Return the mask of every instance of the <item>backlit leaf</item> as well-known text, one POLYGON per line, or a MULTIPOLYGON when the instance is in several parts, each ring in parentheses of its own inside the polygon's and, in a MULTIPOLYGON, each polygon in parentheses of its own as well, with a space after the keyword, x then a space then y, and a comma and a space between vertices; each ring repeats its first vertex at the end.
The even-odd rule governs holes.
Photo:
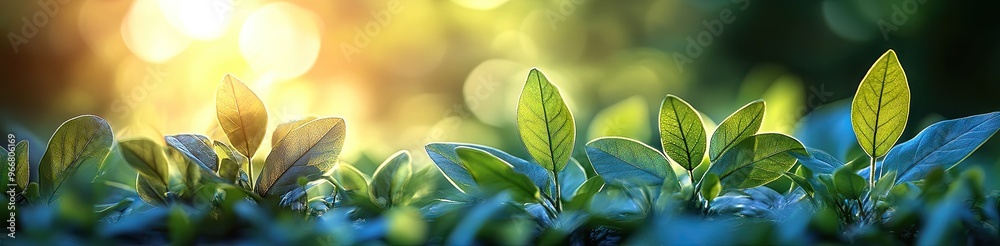
POLYGON ((716 174, 725 188, 751 188, 766 184, 779 178, 795 164, 796 160, 790 153, 797 152, 803 154, 807 153, 803 145, 791 137, 777 133, 764 133, 755 135, 740 142, 718 159, 716 163, 710 167, 709 172, 716 174))
POLYGON ((765 108, 765 104, 763 100, 758 100, 745 105, 721 122, 712 135, 709 145, 709 154, 710 160, 714 163, 724 153, 743 140, 752 136, 760 129, 764 116, 765 108))
POLYGON ((404 150, 396 153, 383 162, 375 171, 372 178, 369 191, 370 197, 374 203, 384 208, 388 205, 397 204, 405 181, 412 173, 410 162, 410 156, 408 151, 404 150))
POLYGON ((672 160, 687 170, 692 170, 701 163, 705 155, 707 143, 707 137, 703 122, 698 112, 689 104, 685 101, 673 95, 668 95, 663 101, 660 109, 659 118, 659 128, 661 140, 661 144, 665 154, 672 160))
POLYGON ((301 126, 308 122, 316 119, 316 117, 306 117, 304 118, 295 120, 279 124, 273 132, 271 142, 273 146, 277 146, 278 142, 284 139, 287 134, 292 130, 301 126))
POLYGON ((263 102, 246 85, 233 75, 226 74, 216 90, 216 105, 217 115, 220 125, 225 132, 232 145, 245 156, 252 157, 260 145, 266 132, 267 122, 267 114, 263 102))
POLYGON ((552 178, 543 167, 494 148, 486 146, 472 144, 450 143, 430 143, 424 147, 429 156, 445 176, 445 178, 461 191, 468 192, 476 187, 475 182, 470 174, 460 163, 461 161, 454 149, 460 147, 479 149, 497 157, 513 166, 514 170, 529 177, 536 186, 544 190, 552 182, 552 178))
POLYGON ((837 191, 848 198, 858 199, 863 195, 868 188, 868 182, 862 177, 849 168, 841 168, 833 174, 833 181, 837 191))
POLYGON ((119 144, 123 155, 128 164, 137 170, 140 175, 145 175, 150 182, 156 182, 161 185, 166 186, 170 176, 169 171, 169 165, 163 151, 163 147, 150 139, 141 138, 143 139, 135 139, 120 141, 119 144))
POLYGON ((104 119, 91 115, 83 115, 71 119, 65 122, 58 128, 49 141, 48 146, 41 160, 39 167, 39 180, 41 194, 55 197, 55 193, 74 175, 82 168, 94 168, 98 170, 109 154, 114 143, 114 136, 110 126, 104 119))
POLYGON ((851 118, 853 128, 859 144, 870 157, 877 158, 884 156, 893 146, 902 134, 905 127, 909 111, 910 93, 905 74, 893 50, 889 50, 880 57, 872 66, 862 81, 852 103, 851 118))
POLYGON ((549 82, 547 78, 537 69, 532 69, 529 73, 527 80, 519 99, 517 111, 517 127, 523 142, 529 153, 537 163, 554 174, 562 170, 568 162, 575 144, 576 126, 572 115, 562 98, 556 86, 549 82))
POLYGON ((336 164, 344 142, 346 129, 344 120, 340 118, 329 117, 317 119, 291 131, 286 138, 289 141, 282 141, 272 149, 266 159, 261 173, 257 179, 255 190, 260 196, 271 195, 282 195, 296 187, 298 177, 319 174, 336 164))
POLYGON ((512 166, 499 158, 481 150, 465 147, 460 147, 455 150, 461 160, 461 164, 467 169, 479 187, 492 194, 504 191, 511 191, 515 199, 524 202, 538 201, 540 198, 540 191, 538 187, 534 185, 526 175, 514 171, 512 166))

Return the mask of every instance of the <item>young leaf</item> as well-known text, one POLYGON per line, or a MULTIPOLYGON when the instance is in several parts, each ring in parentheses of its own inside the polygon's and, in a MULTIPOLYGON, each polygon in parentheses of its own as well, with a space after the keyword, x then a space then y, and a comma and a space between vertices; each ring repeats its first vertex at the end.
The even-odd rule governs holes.
POLYGON ((114 143, 114 136, 110 126, 104 119, 91 115, 83 115, 71 119, 65 122, 58 128, 49 141, 48 146, 41 160, 39 167, 40 193, 53 197, 63 184, 82 168, 100 167, 109 154, 114 143))
POLYGON ((217 117, 222 128, 225 132, 232 145, 240 152, 246 156, 252 157, 260 145, 266 132, 267 122, 267 114, 263 102, 246 85, 233 75, 226 74, 217 88, 216 97, 216 101, 217 117))
POLYGON ((377 168, 373 175, 370 185, 369 193, 373 203, 383 208, 386 208, 399 202, 402 191, 403 182, 412 175, 410 163, 410 156, 408 151, 404 150, 396 153, 390 157, 377 168))
POLYGON ((807 153, 792 152, 791 155, 798 159, 800 163, 811 171, 816 174, 832 174, 839 168, 847 164, 830 155, 818 149, 811 148, 807 148, 807 153))
POLYGON ((332 180, 331 180, 337 187, 339 189, 347 191, 354 191, 357 193, 363 193, 367 194, 368 185, 372 180, 359 170, 352 166, 344 163, 338 163, 328 172, 332 180))
POLYGON ((806 154, 804 146, 792 137, 777 133, 764 133, 755 135, 740 142, 720 157, 716 163, 710 167, 708 172, 716 174, 725 188, 751 188, 766 184, 779 178, 795 164, 796 159, 788 153, 795 153, 806 154))
POLYGON ((587 154, 596 171, 607 183, 614 184, 636 183, 650 185, 660 185, 664 182, 678 182, 676 177, 666 158, 661 153, 649 146, 634 140, 615 137, 595 139, 586 145, 587 154))
POLYGON ((886 166, 886 171, 896 171, 899 175, 895 183, 899 183, 918 180, 922 178, 934 167, 950 168, 964 160, 983 144, 1000 129, 1000 111, 957 119, 942 121, 934 124, 921 131, 916 137, 897 146, 888 154, 883 162, 886 166))
POLYGON ((508 190, 512 192, 515 199, 524 202, 532 202, 540 200, 540 190, 531 181, 528 177, 523 174, 514 171, 511 165, 485 151, 466 147, 459 147, 455 150, 461 160, 461 163, 469 172, 479 187, 492 194, 508 190))
POLYGON ((317 119, 291 131, 286 138, 290 141, 281 141, 278 146, 275 146, 267 157, 262 171, 257 180, 255 190, 260 196, 271 195, 281 195, 295 188, 298 177, 319 174, 333 166, 336 162, 342 149, 346 131, 344 119, 330 117, 317 119))
POLYGON ((802 176, 793 173, 787 172, 783 175, 785 176, 792 180, 793 184, 794 183, 800 187, 805 191, 807 195, 812 196, 815 192, 813 187, 811 183, 802 176))
POLYGON ((852 103, 851 118, 853 128, 859 144, 871 158, 878 158, 884 156, 893 146, 902 134, 905 127, 909 111, 910 95, 906 77, 894 51, 890 49, 879 58, 872 66, 862 81, 852 103))
POLYGON ((712 173, 707 173, 705 177, 702 180, 702 184, 700 193, 701 193, 705 200, 709 201, 711 203, 720 193, 722 189, 718 176, 712 173))
POLYGON ((244 165, 249 165, 249 160, 235 149, 221 141, 214 141, 214 150, 219 156, 220 162, 218 174, 222 179, 235 184, 239 177, 244 165))
POLYGON ((179 135, 165 136, 164 138, 167 144, 188 159, 211 173, 217 172, 219 162, 218 157, 212 148, 212 144, 208 138, 202 135, 194 134, 177 134, 179 135))
POLYGON ((529 154, 544 168, 554 174, 562 170, 569 161, 575 142, 576 126, 572 115, 562 98, 556 86, 549 82, 539 70, 533 68, 529 73, 527 80, 519 99, 517 111, 517 128, 529 154))
POLYGON ((745 105, 721 122, 712 135, 709 145, 709 156, 712 163, 714 163, 728 150, 743 140, 752 136, 760 129, 764 115, 765 109, 765 101, 758 100, 745 105))
POLYGON ((649 135, 649 118, 646 100, 641 96, 634 96, 607 107, 596 114, 593 118, 588 130, 588 139, 592 139, 600 137, 614 136, 642 140, 648 139, 649 135))
POLYGON ((287 134, 292 130, 301 126, 311 121, 316 119, 316 117, 306 117, 301 119, 291 121, 279 124, 273 132, 271 142, 272 146, 277 146, 280 141, 284 139, 287 134))
POLYGON ((868 182, 862 177, 855 173, 849 168, 841 168, 833 174, 833 181, 838 192, 846 197, 856 199, 860 198, 868 188, 868 182))
POLYGON ((689 104, 685 101, 673 95, 668 95, 663 101, 660 109, 659 118, 659 127, 662 147, 666 155, 687 170, 692 170, 702 162, 706 151, 707 137, 705 129, 701 118, 698 112, 689 104))
POLYGON ((462 192, 468 192, 475 188, 476 184, 469 172, 461 165, 461 161, 456 152, 455 148, 462 147, 472 148, 484 151, 499 158, 513 166, 514 170, 529 177, 536 186, 544 190, 553 180, 545 169, 540 166, 519 158, 497 149, 480 145, 452 143, 431 143, 425 146, 426 151, 435 164, 442 172, 447 180, 462 192))
POLYGON ((604 187, 605 183, 601 177, 596 176, 590 178, 580 185, 579 189, 575 191, 571 199, 567 202, 565 206, 565 210, 581 210, 585 208, 587 204, 589 204, 593 197, 604 187))
POLYGON ((127 163, 138 171, 140 175, 145 175, 151 182, 155 182, 165 187, 170 176, 169 171, 169 166, 165 155, 164 155, 162 146, 151 140, 143 138, 141 139, 135 139, 120 141, 119 144, 123 155, 127 163))
POLYGON ((30 175, 29 152, 29 145, 27 140, 22 140, 16 144, 14 153, 15 155, 15 163, 16 167, 15 173, 16 177, 15 182, 17 186, 23 190, 26 189, 29 182, 30 175))

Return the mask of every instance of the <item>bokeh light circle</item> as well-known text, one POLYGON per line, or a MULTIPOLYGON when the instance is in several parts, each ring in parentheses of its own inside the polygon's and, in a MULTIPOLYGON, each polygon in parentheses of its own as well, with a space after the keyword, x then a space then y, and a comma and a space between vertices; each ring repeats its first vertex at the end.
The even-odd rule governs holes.
POLYGON ((255 72, 277 79, 288 79, 302 75, 310 69, 317 59, 320 49, 321 21, 315 14, 308 10, 289 3, 278 2, 265 5, 257 9, 247 18, 242 27, 239 37, 239 46, 240 52, 255 72))
POLYGON ((121 26, 121 32, 127 48, 134 54, 141 59, 147 62, 154 63, 164 63, 179 54, 191 44, 192 40, 188 37, 172 27, 159 7, 157 0, 137 0, 126 15, 121 26))

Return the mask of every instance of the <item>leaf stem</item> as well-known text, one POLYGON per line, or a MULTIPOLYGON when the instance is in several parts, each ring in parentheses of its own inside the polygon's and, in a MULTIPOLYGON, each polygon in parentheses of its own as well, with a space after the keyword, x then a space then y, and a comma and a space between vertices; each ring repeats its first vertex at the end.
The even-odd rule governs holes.
POLYGON ((876 170, 876 157, 872 156, 870 159, 870 168, 869 173, 870 179, 869 177, 871 188, 875 188, 876 176, 875 174, 876 170))
POLYGON ((554 173, 555 196, 555 198, 553 202, 555 207, 556 211, 560 212, 562 211, 562 207, 561 205, 562 201, 561 186, 559 182, 559 177, 558 173, 554 173))

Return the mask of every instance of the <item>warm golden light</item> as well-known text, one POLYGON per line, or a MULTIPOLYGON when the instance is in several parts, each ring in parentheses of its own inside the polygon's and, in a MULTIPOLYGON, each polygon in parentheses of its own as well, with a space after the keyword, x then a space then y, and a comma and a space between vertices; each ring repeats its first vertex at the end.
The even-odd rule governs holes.
POLYGON ((169 60, 183 51, 191 44, 192 40, 177 30, 170 26, 169 22, 160 7, 158 0, 137 0, 132 6, 121 25, 122 38, 123 38, 127 47, 137 56, 147 62, 154 63, 162 63, 169 60))
POLYGON ((320 38, 321 20, 308 10, 289 3, 278 2, 265 5, 254 11, 247 19, 243 25, 239 38, 240 52, 254 70, 264 77, 272 77, 276 79, 284 79, 293 78, 303 74, 312 67, 318 56, 320 48, 320 38))

